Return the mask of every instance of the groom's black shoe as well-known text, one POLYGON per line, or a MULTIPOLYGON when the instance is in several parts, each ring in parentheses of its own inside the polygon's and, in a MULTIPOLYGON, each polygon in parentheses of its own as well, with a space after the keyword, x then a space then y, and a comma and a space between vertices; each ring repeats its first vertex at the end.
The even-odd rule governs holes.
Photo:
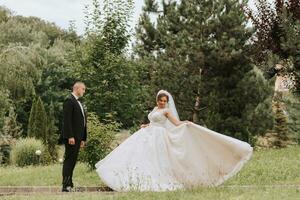
POLYGON ((72 189, 69 185, 68 187, 64 187, 62 188, 62 192, 72 192, 72 189))
POLYGON ((65 177, 63 177, 63 183, 62 192, 72 192, 73 184, 71 181, 71 177, 69 176, 65 177))

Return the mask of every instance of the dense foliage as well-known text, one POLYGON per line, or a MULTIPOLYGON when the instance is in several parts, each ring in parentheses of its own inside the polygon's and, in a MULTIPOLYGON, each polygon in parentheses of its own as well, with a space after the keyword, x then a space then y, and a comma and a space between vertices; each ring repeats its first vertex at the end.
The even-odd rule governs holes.
MULTIPOLYGON (((68 30, 63 30, 55 25, 35 17, 15 16, 8 8, 0 7, 0 78, 1 82, 0 93, 0 150, 0 155, 8 156, 7 152, 19 137, 34 137, 42 140, 54 161, 57 157, 56 148, 57 140, 62 128, 62 103, 69 94, 73 83, 78 80, 83 81, 88 88, 83 100, 88 113, 94 113, 89 120, 91 141, 87 147, 89 153, 100 150, 90 144, 97 145, 106 132, 110 133, 105 143, 107 147, 117 128, 134 129, 141 123, 147 121, 147 114, 155 105, 155 95, 159 89, 166 89, 173 95, 181 119, 188 119, 221 133, 235 137, 254 144, 256 135, 264 136, 265 132, 287 132, 294 133, 295 139, 300 138, 297 128, 299 124, 299 77, 300 5, 299 0, 274 0, 275 6, 263 0, 257 0, 257 13, 247 9, 248 0, 205 0, 169 1, 146 0, 133 37, 130 23, 134 4, 132 0, 93 0, 91 6, 86 8, 86 29, 84 35, 77 36, 73 22, 68 30), (274 80, 276 75, 285 75, 291 78, 294 94, 284 101, 279 102, 280 108, 274 110, 274 80), (284 65, 280 71, 274 67, 277 63, 284 65), (133 49, 129 47, 130 41, 134 43, 133 49), (280 124, 280 117, 287 120, 280 124), (251 19, 253 26, 249 25, 251 19)), ((92 167, 94 162, 85 154, 84 158, 92 167)), ((97 160, 109 151, 105 148, 97 160)))
POLYGON ((273 118, 270 114, 271 109, 272 85, 262 75, 259 69, 255 68, 251 60, 251 45, 249 41, 253 32, 251 28, 247 27, 247 19, 242 8, 246 6, 247 1, 240 2, 236 0, 228 1, 183 1, 179 3, 175 1, 164 2, 161 6, 154 0, 148 0, 141 16, 137 30, 137 42, 135 50, 141 63, 141 71, 145 71, 142 77, 144 83, 151 85, 149 92, 153 94, 160 88, 168 89, 174 96, 180 115, 184 118, 193 119, 196 123, 199 117, 202 123, 216 131, 248 141, 252 140, 250 135, 263 134, 265 130, 272 127, 273 118), (156 22, 152 23, 150 18, 153 14, 157 15, 156 22))

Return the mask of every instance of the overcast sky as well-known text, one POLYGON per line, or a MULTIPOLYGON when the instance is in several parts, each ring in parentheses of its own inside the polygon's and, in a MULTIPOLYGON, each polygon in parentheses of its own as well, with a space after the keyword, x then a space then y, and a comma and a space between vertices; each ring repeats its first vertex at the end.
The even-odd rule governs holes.
MULTIPOLYGON (((8 8, 14 12, 14 14, 26 16, 35 16, 43 19, 50 22, 53 22, 57 25, 65 29, 68 28, 70 20, 75 20, 76 25, 78 34, 83 34, 85 25, 84 24, 84 9, 85 5, 90 5, 93 0, 0 0, 0 6, 4 6, 8 8)), ((144 1, 145 0, 135 0, 135 5, 132 23, 132 28, 137 23, 144 1)), ((253 1, 255 0, 250 0, 249 6, 253 8, 253 1)))

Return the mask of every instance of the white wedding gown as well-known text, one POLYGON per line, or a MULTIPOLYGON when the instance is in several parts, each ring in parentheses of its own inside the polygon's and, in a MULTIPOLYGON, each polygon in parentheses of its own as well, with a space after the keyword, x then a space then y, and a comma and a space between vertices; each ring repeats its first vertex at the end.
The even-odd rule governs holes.
POLYGON ((148 116, 150 123, 148 127, 140 129, 116 148, 102 160, 96 164, 96 170, 103 182, 115 191, 127 191, 131 190, 146 191, 164 191, 205 186, 216 186, 221 184, 226 180, 236 174, 250 158, 252 154, 252 147, 247 143, 218 133, 193 123, 180 125, 171 129, 167 128, 168 120, 164 115, 165 109, 159 109, 155 108, 148 116))

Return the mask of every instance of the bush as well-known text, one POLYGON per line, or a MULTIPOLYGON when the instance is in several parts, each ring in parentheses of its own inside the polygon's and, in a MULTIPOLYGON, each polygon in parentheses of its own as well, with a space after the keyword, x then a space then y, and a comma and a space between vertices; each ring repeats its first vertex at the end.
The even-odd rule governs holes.
POLYGON ((19 139, 16 143, 12 148, 11 155, 11 163, 21 167, 29 165, 45 164, 49 164, 51 160, 51 158, 47 149, 43 143, 39 140, 32 138, 27 138, 23 139, 19 139), (41 155, 37 155, 38 151, 40 151, 41 155))
POLYGON ((90 113, 88 117, 88 139, 86 146, 83 151, 80 152, 80 161, 87 163, 90 168, 93 169, 95 168, 95 164, 100 160, 104 158, 111 150, 111 144, 114 139, 115 135, 115 134, 118 130, 120 126, 120 124, 116 122, 112 122, 110 121, 105 124, 100 122, 96 114, 92 113, 90 113))

